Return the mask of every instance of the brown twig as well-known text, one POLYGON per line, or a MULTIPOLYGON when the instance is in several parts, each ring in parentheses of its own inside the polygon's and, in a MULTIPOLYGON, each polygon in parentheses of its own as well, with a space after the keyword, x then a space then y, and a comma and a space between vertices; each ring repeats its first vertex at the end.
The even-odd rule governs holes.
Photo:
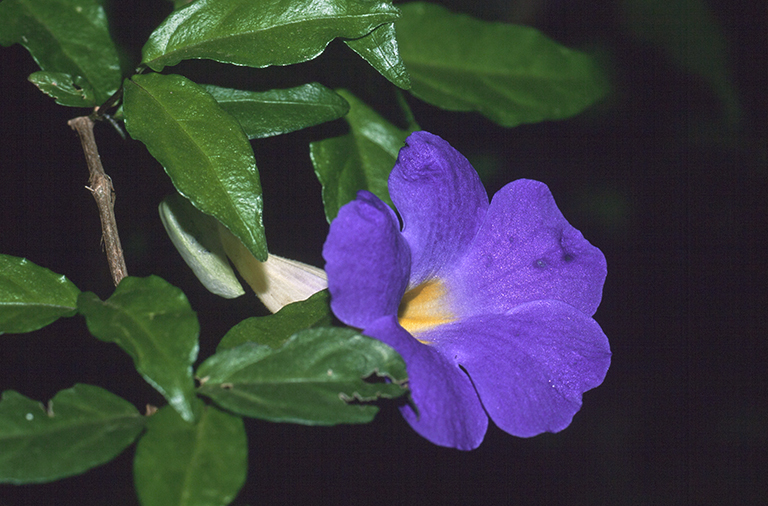
POLYGON ((90 117, 85 116, 72 119, 68 123, 70 127, 78 133, 86 159, 90 174, 89 184, 86 188, 91 192, 96 201, 101 221, 104 244, 109 266, 115 286, 128 274, 118 233, 114 209, 115 194, 111 179, 104 171, 97 148, 93 131, 94 121, 90 117))

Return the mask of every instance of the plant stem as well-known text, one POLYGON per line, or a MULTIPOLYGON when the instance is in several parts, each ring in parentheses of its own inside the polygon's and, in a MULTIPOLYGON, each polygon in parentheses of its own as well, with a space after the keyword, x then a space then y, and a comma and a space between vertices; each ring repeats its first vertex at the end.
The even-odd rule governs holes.
POLYGON ((119 284, 122 279, 128 275, 118 232, 114 210, 115 194, 111 179, 104 171, 98 151, 93 131, 94 120, 87 116, 82 116, 68 121, 69 126, 78 133, 84 152, 90 175, 88 188, 96 201, 101 221, 103 240, 109 266, 115 286, 119 284))

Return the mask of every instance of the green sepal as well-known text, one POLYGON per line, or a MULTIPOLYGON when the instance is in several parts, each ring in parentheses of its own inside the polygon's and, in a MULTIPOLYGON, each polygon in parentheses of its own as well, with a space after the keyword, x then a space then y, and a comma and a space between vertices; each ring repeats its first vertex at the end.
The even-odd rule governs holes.
POLYGON ((71 388, 58 392, 45 408, 41 403, 11 390, 3 392, 0 406, 0 482, 20 484, 48 482, 81 473, 111 460, 118 455, 139 436, 146 422, 133 405, 119 397, 99 387, 82 384, 77 384, 71 388))
POLYGON ((251 342, 276 348, 280 347, 294 334, 304 329, 321 326, 329 326, 332 322, 332 316, 329 303, 330 298, 327 290, 323 290, 303 301, 295 302, 284 307, 274 314, 261 317, 253 317, 242 321, 233 327, 226 333, 217 347, 217 351, 221 351, 251 342))
POLYGON ((185 422, 174 410, 164 407, 150 417, 145 435, 139 440, 134 460, 134 478, 135 488, 142 506, 206 506, 231 504, 246 479, 248 450, 246 434, 242 418, 223 412, 215 407, 201 405, 199 419, 194 423, 185 422))
POLYGON ((276 89, 263 92, 247 91, 202 84, 203 88, 215 98, 221 107, 239 121, 248 139, 262 138, 284 134, 337 119, 345 115, 349 110, 349 104, 337 94, 318 83, 308 83, 303 85, 287 89, 276 89))
POLYGON ((198 0, 172 13, 150 36, 142 51, 143 57, 142 63, 157 71, 186 59, 209 59, 221 62, 260 68, 272 65, 290 65, 313 59, 323 52, 328 43, 336 37, 360 38, 384 23, 392 23, 400 12, 390 2, 375 0, 198 0))
POLYGON ((355 199, 359 190, 368 190, 392 207, 388 189, 388 177, 397 159, 398 154, 410 132, 394 126, 356 97, 346 90, 336 91, 350 103, 350 111, 345 118, 350 128, 350 132, 342 136, 310 143, 310 156, 317 176, 322 186, 322 196, 326 218, 329 223, 335 218, 341 206, 355 199))
POLYGON ((344 40, 346 44, 363 58, 382 75, 395 85, 403 89, 410 89, 411 85, 410 79, 404 63, 399 52, 394 23, 387 23, 377 28, 370 33, 358 39, 350 40, 344 40))
POLYGON ((379 408, 372 402, 382 398, 393 398, 405 393, 406 372, 402 358, 391 348, 380 341, 366 337, 351 329, 328 327, 319 327, 305 330, 293 335, 284 345, 276 349, 270 346, 248 343, 216 353, 202 364, 196 374, 201 383, 199 393, 210 398, 221 407, 240 415, 281 422, 290 422, 311 425, 331 425, 343 423, 366 423, 372 420, 379 408), (373 377, 384 381, 365 381, 373 377))
POLYGON ((413 95, 435 106, 454 111, 476 111, 502 126, 512 127, 519 124, 562 119, 576 115, 605 96, 609 90, 607 82, 595 61, 588 55, 562 46, 531 27, 478 20, 467 15, 453 13, 439 5, 419 2, 402 5, 402 16, 396 24, 400 52, 411 77, 413 95))
MULTIPOLYGON (((110 36, 102 2, 98 0, 3 0, 0 4, 0 45, 7 46, 18 43, 26 47, 42 71, 69 74, 77 85, 94 91, 83 103, 75 101, 74 107, 90 107, 101 104, 119 88, 122 79, 116 47, 110 36)), ((69 100, 43 90, 57 98, 62 105, 72 105, 69 100)))
POLYGON ((157 276, 142 278, 128 276, 122 280, 112 295, 106 301, 102 301, 92 292, 84 292, 77 298, 78 309, 85 317, 89 331, 100 340, 115 343, 132 357, 137 371, 159 392, 163 395, 185 420, 192 421, 196 416, 193 407, 195 388, 192 376, 192 365, 197 358, 198 348, 199 323, 196 316, 183 292, 157 276))
POLYGON ((238 121, 219 106, 215 99, 197 84, 179 75, 150 74, 136 76, 124 82, 124 112, 126 128, 131 136, 143 142, 154 157, 162 164, 177 190, 201 211, 216 218, 238 237, 257 259, 265 261, 268 254, 262 218, 263 205, 261 184, 252 149, 238 121))
POLYGON ((62 317, 73 316, 76 312, 77 297, 81 291, 65 276, 57 274, 26 259, 7 255, 0 254, 0 333, 25 333, 40 329, 62 317))
POLYGON ((225 252, 218 231, 219 224, 214 218, 198 210, 186 199, 177 193, 165 198, 159 206, 159 213, 164 227, 170 239, 184 260, 204 286, 213 293, 225 298, 235 298, 243 295, 245 291, 233 270, 225 252))

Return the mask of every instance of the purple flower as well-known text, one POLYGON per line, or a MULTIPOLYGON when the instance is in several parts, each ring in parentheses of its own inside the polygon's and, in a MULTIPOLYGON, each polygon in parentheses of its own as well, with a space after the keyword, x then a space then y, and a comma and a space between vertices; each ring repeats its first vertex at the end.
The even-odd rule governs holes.
POLYGON ((610 344, 598 324, 591 318, 599 304, 606 272, 605 257, 564 219, 545 184, 529 180, 517 180, 503 187, 490 202, 475 170, 464 157, 441 138, 423 131, 410 135, 389 178, 389 193, 402 219, 402 231, 396 214, 374 194, 360 190, 356 200, 342 207, 332 224, 324 249, 333 312, 342 321, 394 347, 406 361, 413 404, 401 408, 402 414, 417 432, 435 444, 469 450, 481 444, 490 418, 504 431, 522 438, 565 429, 581 406, 582 393, 601 384, 610 364, 610 344))

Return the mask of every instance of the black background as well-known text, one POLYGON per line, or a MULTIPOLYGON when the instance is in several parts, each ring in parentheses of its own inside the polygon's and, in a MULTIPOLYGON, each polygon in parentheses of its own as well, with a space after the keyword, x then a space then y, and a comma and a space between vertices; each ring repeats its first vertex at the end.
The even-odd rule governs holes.
MULTIPOLYGON (((598 50, 612 76, 615 93, 603 103, 573 120, 502 129, 476 115, 445 112, 408 98, 420 125, 452 142, 484 175, 490 195, 510 180, 526 177, 547 182, 566 218, 607 256, 609 273, 597 319, 610 339, 614 357, 604 385, 584 395, 584 406, 567 430, 530 439, 513 438, 491 425, 482 447, 469 453, 437 447, 418 437, 389 405, 371 425, 313 428, 249 420, 250 462, 248 480, 236 504, 628 504, 768 504, 768 431, 766 235, 768 165, 766 161, 766 3, 742 1, 711 4, 727 41, 728 62, 741 108, 740 121, 728 124, 716 96, 702 80, 682 70, 653 47, 630 37, 613 2, 497 2, 477 7, 480 17, 532 23, 566 45, 598 50)), ((113 289, 100 244, 100 225, 93 200, 85 188, 88 176, 78 138, 65 122, 82 112, 57 105, 25 80, 37 67, 22 47, 1 48, 2 90, 0 94, 0 252, 24 257, 69 277, 80 288, 107 298, 113 289)), ((111 127, 99 124, 96 133, 104 164, 117 189, 116 213, 131 275, 157 274, 184 290, 201 319, 201 357, 209 357, 222 334, 238 321, 263 311, 252 294, 229 302, 204 291, 165 237, 155 206, 174 188, 140 142, 122 141, 111 127)), ((129 358, 116 347, 91 338, 82 319, 72 317, 35 333, 0 337, 0 386, 43 401, 76 382, 100 385, 142 407, 148 403, 162 405, 165 401, 138 377, 129 358)), ((344 132, 343 121, 328 125, 253 143, 265 193, 265 222, 271 251, 318 265, 327 228, 306 142, 344 132)), ((254 89, 292 85, 315 79, 330 87, 347 86, 395 122, 399 120, 388 85, 344 45, 334 42, 320 59, 295 68, 258 71, 203 62, 187 62, 168 70, 204 82, 254 89)), ((47 504, 137 504, 131 484, 132 447, 114 461, 85 474, 50 484, 21 486, 0 485, 0 504, 12 506, 47 504)), ((148 0, 112 4, 110 25, 133 65, 147 33, 167 14, 148 0)), ((467 2, 452 2, 457 9, 468 11, 467 2)))

